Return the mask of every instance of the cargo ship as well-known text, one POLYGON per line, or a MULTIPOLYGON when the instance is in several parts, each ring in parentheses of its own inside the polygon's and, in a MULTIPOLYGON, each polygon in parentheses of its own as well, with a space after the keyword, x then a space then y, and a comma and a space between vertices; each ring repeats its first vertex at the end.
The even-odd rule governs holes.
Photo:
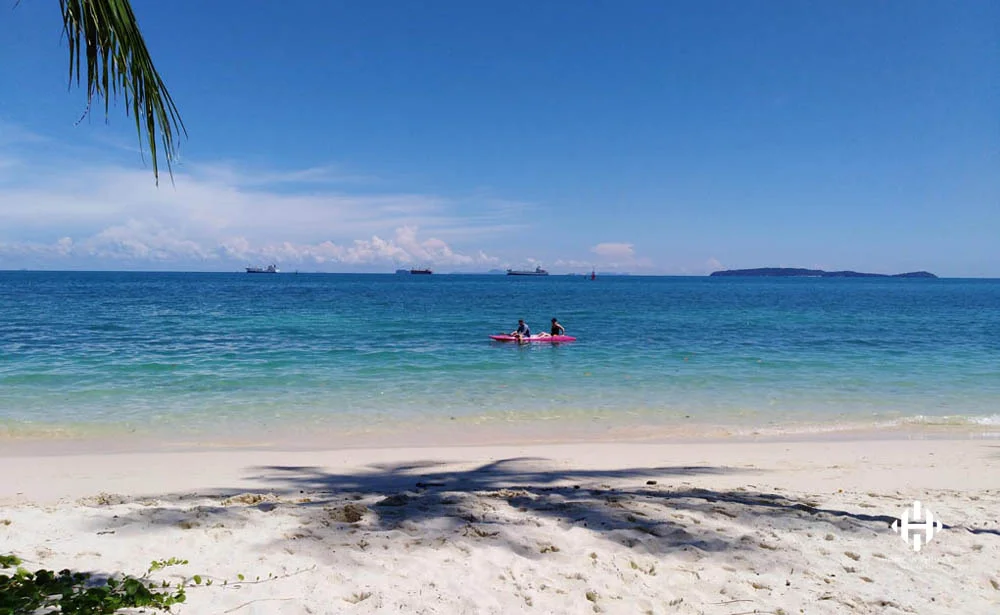
POLYGON ((533 270, 519 270, 507 269, 506 274, 509 276, 548 276, 549 272, 538 266, 533 270))
POLYGON ((248 266, 245 268, 247 273, 277 273, 280 271, 274 263, 265 267, 259 266, 248 266))

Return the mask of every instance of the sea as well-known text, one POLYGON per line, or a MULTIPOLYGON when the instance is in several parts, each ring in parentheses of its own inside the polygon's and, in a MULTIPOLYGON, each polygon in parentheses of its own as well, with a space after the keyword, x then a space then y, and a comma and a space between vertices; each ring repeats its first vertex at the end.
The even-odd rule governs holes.
POLYGON ((294 274, 97 272, 0 272, 0 449, 22 440, 88 440, 209 446, 436 445, 530 440, 782 437, 850 432, 1000 434, 1000 279, 866 279, 585 276, 511 277, 500 275, 294 274), (537 333, 555 316, 577 341, 559 344, 494 343, 487 335, 514 330, 520 317, 537 333))

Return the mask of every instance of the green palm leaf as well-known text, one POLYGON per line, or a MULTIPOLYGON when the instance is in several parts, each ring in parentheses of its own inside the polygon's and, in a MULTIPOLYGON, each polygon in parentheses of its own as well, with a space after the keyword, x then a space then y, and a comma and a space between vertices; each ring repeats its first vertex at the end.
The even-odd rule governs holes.
POLYGON ((126 111, 134 116, 141 145, 144 136, 150 150, 155 181, 158 185, 158 163, 160 151, 157 142, 157 134, 168 169, 172 173, 172 163, 176 156, 175 137, 187 133, 174 102, 154 66, 128 0, 60 0, 70 53, 70 82, 80 84, 82 71, 81 62, 86 61, 86 86, 88 111, 95 96, 104 99, 106 117, 109 110, 110 99, 122 96, 125 102, 126 111))

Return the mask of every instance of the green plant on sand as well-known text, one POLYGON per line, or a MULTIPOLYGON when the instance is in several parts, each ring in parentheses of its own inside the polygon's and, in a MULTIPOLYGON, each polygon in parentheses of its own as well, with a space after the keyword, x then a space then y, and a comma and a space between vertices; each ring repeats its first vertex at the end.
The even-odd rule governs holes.
POLYGON ((171 565, 187 563, 175 558, 153 562, 146 574, 141 577, 125 576, 94 580, 92 574, 62 570, 57 573, 50 570, 39 570, 33 573, 21 567, 21 560, 13 555, 0 556, 0 570, 15 568, 12 575, 0 573, 0 615, 17 615, 40 612, 70 615, 110 615, 123 609, 140 608, 168 611, 172 605, 184 602, 186 598, 183 582, 171 589, 169 583, 162 583, 158 588, 148 577, 149 573, 171 565))

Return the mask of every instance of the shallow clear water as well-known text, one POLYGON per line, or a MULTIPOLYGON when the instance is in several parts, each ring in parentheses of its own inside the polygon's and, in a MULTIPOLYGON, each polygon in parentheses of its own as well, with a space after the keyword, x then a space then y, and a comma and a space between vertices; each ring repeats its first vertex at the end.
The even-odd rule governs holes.
POLYGON ((249 426, 341 430, 431 425, 450 421, 531 425, 543 419, 566 423, 595 421, 664 427, 711 425, 733 429, 818 429, 903 422, 1000 425, 1000 280, 690 278, 553 276, 546 278, 511 278, 507 276, 0 272, 0 432, 13 436, 79 434, 124 428, 142 433, 213 434, 249 426), (578 341, 570 344, 521 346, 489 342, 487 334, 512 330, 521 316, 538 332, 556 315, 578 341))

